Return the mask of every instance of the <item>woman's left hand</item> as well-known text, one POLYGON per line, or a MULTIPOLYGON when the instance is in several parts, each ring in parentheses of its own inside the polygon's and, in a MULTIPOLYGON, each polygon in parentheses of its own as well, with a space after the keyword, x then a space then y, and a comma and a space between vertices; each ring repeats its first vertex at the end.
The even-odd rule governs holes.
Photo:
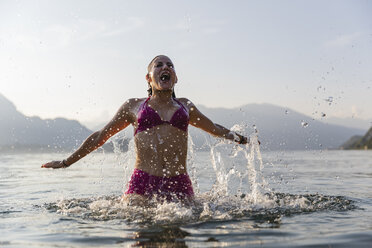
MULTIPOLYGON (((249 143, 249 138, 246 137, 235 132, 235 135, 238 136, 239 140, 234 140, 239 144, 245 144, 249 143)), ((261 143, 258 139, 257 141, 260 146, 261 143)))
POLYGON ((62 168, 66 168, 67 166, 62 162, 64 161, 53 161, 42 165, 41 168, 51 168, 55 169, 62 168))
POLYGON ((239 144, 245 144, 249 143, 249 139, 246 137, 235 132, 235 135, 240 139, 235 139, 235 143, 236 142, 239 144))

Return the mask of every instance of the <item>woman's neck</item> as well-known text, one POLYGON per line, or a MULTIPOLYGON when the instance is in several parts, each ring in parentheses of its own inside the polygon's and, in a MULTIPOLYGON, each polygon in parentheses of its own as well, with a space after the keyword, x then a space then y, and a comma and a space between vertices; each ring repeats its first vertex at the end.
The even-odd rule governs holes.
POLYGON ((173 90, 160 91, 158 90, 153 90, 153 95, 152 93, 151 99, 155 100, 162 103, 168 103, 172 101, 173 99, 172 95, 173 91, 173 90))

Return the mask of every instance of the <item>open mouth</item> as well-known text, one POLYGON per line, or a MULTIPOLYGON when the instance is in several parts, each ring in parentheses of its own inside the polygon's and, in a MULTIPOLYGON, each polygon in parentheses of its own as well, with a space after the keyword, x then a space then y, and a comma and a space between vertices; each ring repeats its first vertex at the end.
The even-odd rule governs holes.
POLYGON ((170 76, 169 72, 163 72, 160 76, 160 80, 163 82, 168 82, 169 81, 171 76, 170 76))

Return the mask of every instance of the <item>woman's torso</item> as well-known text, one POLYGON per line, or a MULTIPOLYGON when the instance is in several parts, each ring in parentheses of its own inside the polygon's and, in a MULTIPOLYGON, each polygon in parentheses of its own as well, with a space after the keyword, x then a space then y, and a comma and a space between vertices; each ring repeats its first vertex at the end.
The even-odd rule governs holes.
POLYGON ((187 173, 186 163, 187 157, 187 152, 188 134, 187 130, 188 120, 188 112, 183 103, 178 100, 173 100, 172 104, 164 108, 156 105, 152 105, 149 99, 141 99, 137 107, 133 109, 135 116, 135 123, 133 123, 135 130, 135 143, 137 155, 135 167, 152 175, 159 176, 171 177, 187 173))

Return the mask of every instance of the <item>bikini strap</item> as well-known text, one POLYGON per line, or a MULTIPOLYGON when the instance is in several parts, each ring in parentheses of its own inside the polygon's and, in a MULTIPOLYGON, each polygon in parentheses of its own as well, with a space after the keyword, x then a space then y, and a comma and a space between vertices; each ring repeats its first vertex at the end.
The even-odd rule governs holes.
POLYGON ((188 112, 184 105, 175 98, 173 98, 186 112, 187 113, 188 112))
POLYGON ((149 100, 151 96, 149 96, 140 106, 138 111, 142 110, 145 106, 149 100))

